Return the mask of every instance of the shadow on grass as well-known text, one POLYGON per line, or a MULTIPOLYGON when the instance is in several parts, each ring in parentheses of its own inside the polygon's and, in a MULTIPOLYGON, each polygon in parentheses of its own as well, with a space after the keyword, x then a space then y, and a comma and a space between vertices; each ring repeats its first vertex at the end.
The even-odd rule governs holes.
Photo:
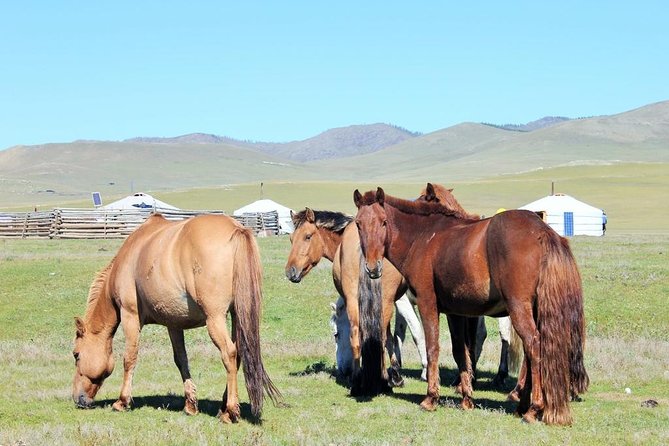
MULTIPOLYGON (((133 397, 130 411, 145 408, 152 408, 158 410, 166 410, 172 412, 182 412, 185 404, 185 398, 181 396, 169 394, 167 395, 157 395, 133 397)), ((198 407, 200 414, 207 415, 216 418, 222 405, 222 400, 198 399, 198 407)), ((261 420, 252 414, 250 404, 244 402, 240 402, 240 410, 241 418, 253 424, 260 424, 261 420)), ((108 400, 95 401, 93 409, 100 409, 111 410, 111 407, 116 400, 108 400)))

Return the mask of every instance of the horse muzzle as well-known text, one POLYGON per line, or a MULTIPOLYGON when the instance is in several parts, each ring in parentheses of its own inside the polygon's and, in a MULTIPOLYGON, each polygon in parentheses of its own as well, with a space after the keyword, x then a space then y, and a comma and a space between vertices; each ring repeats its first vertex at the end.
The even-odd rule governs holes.
POLYGON ((93 399, 88 397, 85 393, 82 393, 77 396, 73 394, 73 400, 77 408, 82 409, 88 409, 92 408, 94 401, 93 399))
POLYGON ((369 267, 367 262, 365 262, 365 270, 370 278, 373 279, 377 279, 381 277, 382 276, 383 264, 382 260, 377 260, 375 268, 371 269, 369 267))
POLYGON ((292 282, 294 283, 298 283, 301 281, 302 275, 300 271, 294 266, 291 267, 286 269, 285 273, 287 278, 292 282))

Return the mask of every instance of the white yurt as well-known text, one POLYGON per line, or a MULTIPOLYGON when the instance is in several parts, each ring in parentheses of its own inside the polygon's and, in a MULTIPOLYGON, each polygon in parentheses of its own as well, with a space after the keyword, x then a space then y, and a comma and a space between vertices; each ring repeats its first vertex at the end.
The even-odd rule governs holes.
POLYGON ((280 234, 287 234, 292 233, 294 229, 291 217, 291 209, 269 199, 261 199, 240 208, 233 212, 233 216, 241 216, 245 214, 262 213, 276 211, 278 215, 279 231, 280 234))
POLYGON ((157 210, 165 209, 172 210, 179 210, 176 207, 159 200, 148 194, 141 192, 139 192, 101 207, 102 209, 109 210, 138 210, 136 209, 157 210))
POLYGON ((565 194, 559 194, 550 195, 522 206, 518 209, 524 209, 543 213, 545 222, 559 234, 563 236, 581 235, 600 236, 604 235, 606 215, 602 209, 594 207, 565 194))

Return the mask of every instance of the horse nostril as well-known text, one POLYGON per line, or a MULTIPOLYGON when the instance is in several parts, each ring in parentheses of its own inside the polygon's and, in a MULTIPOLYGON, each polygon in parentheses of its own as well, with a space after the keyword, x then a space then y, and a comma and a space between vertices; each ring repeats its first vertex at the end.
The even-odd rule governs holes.
POLYGON ((377 270, 379 275, 381 275, 383 267, 383 263, 382 260, 377 260, 377 270))

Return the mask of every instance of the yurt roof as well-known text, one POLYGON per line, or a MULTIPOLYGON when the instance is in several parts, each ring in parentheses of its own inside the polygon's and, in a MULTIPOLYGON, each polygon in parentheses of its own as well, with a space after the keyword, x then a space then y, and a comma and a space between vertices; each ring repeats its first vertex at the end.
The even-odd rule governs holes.
POLYGON ((179 208, 157 199, 150 195, 142 192, 139 192, 116 201, 104 206, 103 209, 123 210, 130 209, 150 209, 154 208, 159 209, 170 209, 175 210, 179 208))

